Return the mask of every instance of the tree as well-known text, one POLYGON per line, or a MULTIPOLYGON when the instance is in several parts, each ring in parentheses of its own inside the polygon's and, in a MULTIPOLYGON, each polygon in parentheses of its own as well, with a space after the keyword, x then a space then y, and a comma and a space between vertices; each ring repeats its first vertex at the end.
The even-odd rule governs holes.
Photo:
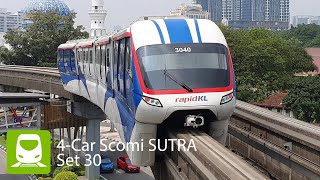
POLYGON ((276 33, 271 31, 258 29, 252 30, 235 30, 225 27, 221 27, 221 28, 225 35, 232 55, 235 71, 237 86, 237 92, 238 90, 237 98, 249 102, 254 102, 263 100, 266 97, 276 92, 286 90, 292 85, 291 81, 294 74, 298 72, 307 72, 315 69, 311 58, 304 49, 296 45, 299 43, 293 40, 284 40, 276 33))
POLYGON ((296 26, 298 27, 293 27, 289 30, 285 31, 279 33, 282 37, 288 40, 293 39, 295 39, 299 41, 302 47, 318 47, 320 46, 319 42, 320 34, 320 26, 315 24, 306 24, 308 25, 303 24, 301 25, 296 26))
POLYGON ((306 43, 306 47, 313 47, 320 48, 320 34, 319 34, 313 39, 312 40, 312 41, 307 44, 306 43))
POLYGON ((12 56, 9 56, 9 58, 4 60, 4 63, 7 64, 28 65, 41 66, 45 65, 48 66, 56 66, 56 50, 59 45, 64 43, 69 40, 75 39, 86 38, 88 37, 88 33, 82 30, 85 29, 81 26, 74 27, 74 20, 76 15, 73 11, 70 16, 61 16, 53 12, 51 13, 44 13, 38 12, 31 15, 30 14, 30 18, 34 23, 28 27, 24 30, 10 30, 4 37, 7 43, 9 43, 12 49, 12 56))
POLYGON ((8 49, 4 47, 0 47, 0 63, 3 63, 7 60, 12 58, 12 54, 8 49))
POLYGON ((301 119, 307 122, 310 122, 319 123, 320 121, 320 76, 307 77, 299 78, 298 80, 293 87, 289 89, 289 93, 287 97, 284 99, 284 103, 286 106, 291 108, 296 114, 298 119, 301 119))

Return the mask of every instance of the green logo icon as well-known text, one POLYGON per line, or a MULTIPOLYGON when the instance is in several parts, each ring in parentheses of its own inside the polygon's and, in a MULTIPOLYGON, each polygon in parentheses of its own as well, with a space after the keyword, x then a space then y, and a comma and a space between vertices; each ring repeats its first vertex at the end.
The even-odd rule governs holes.
POLYGON ((50 173, 51 166, 50 159, 51 152, 50 151, 50 141, 51 139, 49 131, 41 130, 11 130, 13 131, 8 131, 7 136, 7 174, 46 174, 50 173))

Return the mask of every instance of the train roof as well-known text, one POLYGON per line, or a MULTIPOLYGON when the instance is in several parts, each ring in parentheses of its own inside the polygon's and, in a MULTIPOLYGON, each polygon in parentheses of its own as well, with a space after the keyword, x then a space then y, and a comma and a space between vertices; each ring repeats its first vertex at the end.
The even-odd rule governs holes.
POLYGON ((131 25, 131 32, 134 43, 136 49, 143 46, 161 44, 174 44, 197 43, 219 43, 227 46, 225 38, 219 27, 213 22, 209 20, 201 19, 157 19, 153 20, 149 20, 139 21, 131 25))
POLYGON ((184 19, 178 18, 176 19, 164 19, 144 20, 135 22, 127 28, 120 31, 107 36, 103 36, 98 38, 94 38, 77 40, 69 41, 65 44, 60 45, 57 49, 71 49, 75 47, 80 48, 89 48, 93 46, 93 44, 101 45, 110 43, 110 40, 117 40, 131 35, 135 46, 136 50, 142 46, 164 44, 176 44, 199 43, 218 43, 227 46, 227 43, 223 34, 218 26, 213 22, 209 20, 201 19, 184 19))
POLYGON ((64 44, 62 44, 57 48, 60 50, 65 50, 72 49, 76 46, 77 42, 68 42, 64 44))
POLYGON ((93 43, 98 39, 96 38, 92 38, 90 39, 85 39, 81 41, 78 42, 76 46, 78 48, 89 48, 93 46, 93 43))

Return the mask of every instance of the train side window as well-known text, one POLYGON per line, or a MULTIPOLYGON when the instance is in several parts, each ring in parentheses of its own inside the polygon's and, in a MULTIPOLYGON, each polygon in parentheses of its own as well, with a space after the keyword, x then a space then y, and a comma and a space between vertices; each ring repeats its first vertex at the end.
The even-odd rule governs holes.
POLYGON ((106 63, 108 68, 110 68, 110 49, 108 47, 107 52, 107 63, 106 63))
POLYGON ((89 63, 92 64, 93 64, 93 52, 94 51, 90 50, 89 55, 89 63))
POLYGON ((85 70, 84 72, 85 69, 85 63, 84 65, 85 61, 85 52, 82 48, 81 55, 81 59, 83 71, 84 74, 85 70))
POLYGON ((113 65, 114 69, 114 79, 115 79, 117 83, 117 87, 118 91, 120 89, 119 85, 118 74, 119 70, 118 72, 118 67, 119 61, 118 63, 119 54, 117 53, 121 53, 119 51, 119 41, 115 41, 114 44, 114 67, 113 65))
POLYGON ((70 54, 69 50, 64 50, 63 55, 64 53, 64 66, 66 69, 68 65, 68 61, 70 61, 70 54))
POLYGON ((76 70, 75 67, 75 55, 73 50, 70 50, 70 60, 71 64, 70 62, 71 67, 71 71, 75 71, 76 70))
POLYGON ((126 45, 126 39, 122 39, 120 43, 120 56, 119 60, 120 58, 119 65, 119 78, 121 82, 120 90, 122 93, 124 97, 126 97, 126 93, 125 86, 126 88, 125 75, 125 65, 126 55, 125 51, 126 45))
POLYGON ((84 62, 87 63, 88 63, 88 51, 85 50, 84 53, 84 62))
MULTIPOLYGON (((76 63, 77 61, 76 66, 77 66, 81 68, 80 66, 81 56, 80 52, 81 51, 77 50, 76 59, 76 63)), ((76 69, 77 69, 77 68, 76 67, 76 69)), ((79 68, 79 70, 80 70, 80 69, 79 68)))
POLYGON ((88 61, 89 65, 89 74, 91 75, 92 74, 91 71, 91 65, 93 61, 93 56, 92 58, 93 53, 91 49, 89 51, 89 60, 88 58, 89 62, 88 61))
POLYGON ((131 43, 131 39, 129 38, 127 38, 126 43, 126 60, 125 64, 126 66, 126 72, 128 73, 129 77, 132 80, 130 81, 134 81, 132 79, 132 56, 131 43))
MULTIPOLYGON (((106 46, 105 45, 103 46, 102 59, 101 60, 103 65, 101 67, 100 71, 103 72, 104 71, 105 72, 104 76, 106 77, 106 73, 105 69, 106 63, 106 46)), ((101 79, 103 79, 102 74, 101 75, 101 79)))
POLYGON ((63 50, 59 50, 58 53, 58 60, 59 62, 63 62, 63 50))
POLYGON ((108 86, 111 86, 111 78, 110 76, 108 77, 110 70, 110 50, 106 45, 107 50, 106 48, 106 64, 105 69, 106 75, 105 73, 106 77, 106 81, 108 86))
POLYGON ((97 46, 96 49, 96 62, 99 68, 99 73, 100 79, 102 77, 101 72, 102 74, 101 70, 102 62, 101 64, 102 59, 100 51, 101 52, 102 51, 101 46, 97 46))

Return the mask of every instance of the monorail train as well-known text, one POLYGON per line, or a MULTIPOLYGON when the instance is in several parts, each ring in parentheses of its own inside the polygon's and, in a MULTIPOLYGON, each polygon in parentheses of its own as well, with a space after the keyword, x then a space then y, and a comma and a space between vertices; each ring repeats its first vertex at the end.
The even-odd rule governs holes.
POLYGON ((101 108, 107 116, 115 125, 124 143, 144 141, 144 151, 127 150, 129 156, 133 163, 142 166, 149 166, 154 164, 155 152, 148 151, 147 141, 157 138, 157 127, 162 124, 186 127, 206 126, 213 137, 224 144, 229 120, 235 108, 235 81, 231 55, 225 37, 216 24, 209 20, 197 19, 158 19, 134 22, 129 28, 110 36, 71 41, 58 47, 58 68, 60 72, 64 88, 68 91, 84 97, 101 108))

